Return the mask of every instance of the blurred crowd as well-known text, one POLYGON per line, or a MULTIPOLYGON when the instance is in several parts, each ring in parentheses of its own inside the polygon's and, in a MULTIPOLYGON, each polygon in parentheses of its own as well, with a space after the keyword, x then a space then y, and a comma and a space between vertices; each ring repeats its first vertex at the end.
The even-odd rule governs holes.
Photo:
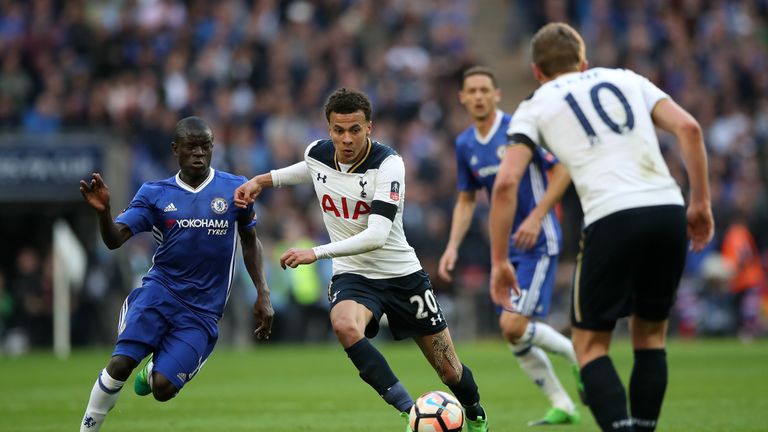
MULTIPOLYGON (((456 96, 462 69, 479 62, 493 65, 493 58, 480 58, 469 42, 471 33, 480 30, 472 19, 479 4, 470 0, 219 0, 0 0, 0 131, 50 135, 72 131, 106 130, 130 147, 130 179, 106 179, 128 182, 131 195, 143 181, 167 177, 178 169, 168 146, 175 121, 187 115, 199 115, 211 123, 215 133, 214 168, 250 176, 299 161, 308 142, 328 135, 321 104, 333 89, 344 86, 361 89, 371 97, 374 109, 373 139, 394 147, 406 160, 408 197, 404 216, 405 228, 447 311, 452 311, 467 335, 497 334, 495 319, 487 293, 488 249, 484 203, 461 250, 461 265, 452 285, 437 279, 437 261, 445 246, 455 194, 454 137, 470 123, 456 96)), ((684 335, 740 333, 744 338, 759 336, 768 302, 765 271, 768 260, 768 23, 768 1, 609 1, 512 0, 498 3, 508 16, 506 32, 498 34, 499 56, 523 56, 528 64, 526 41, 535 30, 548 21, 569 21, 583 33, 591 66, 627 67, 647 76, 696 116, 704 128, 709 155, 717 237, 707 252, 691 256, 674 318, 674 329, 684 335)), ((326 316, 325 288, 330 277, 330 262, 284 273, 275 262, 287 245, 328 241, 311 187, 271 190, 260 198, 258 231, 267 252, 268 277, 276 310, 275 340, 326 340, 331 337, 326 316)), ((93 236, 89 274, 79 291, 74 316, 81 344, 112 342, 111 326, 120 301, 149 266, 153 245, 149 239, 133 239, 122 254, 105 251, 93 236)), ((36 283, 24 276, 29 263, 20 253, 16 267, 0 278, 0 336, 36 320, 34 313, 50 314, 50 288, 42 271, 50 251, 23 249, 34 257, 36 283), (43 305, 29 306, 29 293, 38 293, 43 305)), ((223 339, 248 344, 253 289, 242 279, 230 298, 223 339)), ((553 319, 567 325, 568 289, 576 236, 567 236, 553 319)), ((675 143, 662 134, 661 142, 672 172, 685 189, 684 170, 675 143)), ((581 223, 576 199, 566 199, 563 210, 565 231, 578 233, 581 223)), ((32 342, 45 341, 46 328, 30 329, 32 342)))

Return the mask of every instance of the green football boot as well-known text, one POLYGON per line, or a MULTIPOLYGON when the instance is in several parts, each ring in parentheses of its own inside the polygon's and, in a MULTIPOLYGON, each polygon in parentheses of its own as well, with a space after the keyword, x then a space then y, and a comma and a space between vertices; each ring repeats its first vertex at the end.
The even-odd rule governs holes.
POLYGON ((542 419, 529 422, 528 426, 562 425, 575 424, 580 421, 580 414, 575 408, 571 415, 562 409, 552 407, 542 419))
POLYGON ((152 364, 153 357, 151 353, 148 359, 143 367, 136 376, 134 382, 134 390, 136 394, 140 396, 144 396, 152 393, 152 390, 148 380, 149 378, 149 372, 150 364, 152 364))
POLYGON ((410 426, 410 416, 408 412, 401 412, 400 415, 401 418, 405 419, 406 425, 406 427, 405 432, 413 432, 410 426))
POLYGON ((572 365, 571 368, 572 373, 576 382, 576 384, 578 395, 583 405, 588 405, 587 397, 582 379, 580 374, 580 370, 578 365, 572 365))
POLYGON ((490 430, 488 424, 487 418, 483 416, 478 416, 474 421, 466 417, 465 420, 466 428, 468 432, 487 432, 490 430))

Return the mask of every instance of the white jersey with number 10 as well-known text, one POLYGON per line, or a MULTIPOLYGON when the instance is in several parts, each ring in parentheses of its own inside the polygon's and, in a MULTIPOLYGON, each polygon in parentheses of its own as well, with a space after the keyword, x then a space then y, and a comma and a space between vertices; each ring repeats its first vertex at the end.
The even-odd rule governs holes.
POLYGON ((651 112, 659 101, 669 96, 645 78, 629 70, 621 69, 593 68, 585 71, 564 74, 544 84, 528 99, 522 102, 513 116, 508 132, 511 141, 540 145, 552 151, 569 170, 584 209, 586 225, 620 210, 648 206, 684 203, 679 187, 671 176, 660 151, 651 112))

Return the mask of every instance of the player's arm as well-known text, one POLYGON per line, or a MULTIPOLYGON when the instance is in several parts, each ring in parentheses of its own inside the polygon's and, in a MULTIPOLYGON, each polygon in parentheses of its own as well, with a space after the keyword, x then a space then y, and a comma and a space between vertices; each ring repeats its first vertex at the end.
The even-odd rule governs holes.
POLYGON ((280 257, 280 263, 283 270, 287 267, 295 268, 299 265, 313 263, 319 259, 356 255, 383 247, 389 235, 397 208, 392 209, 388 208, 389 204, 374 200, 366 229, 354 235, 343 240, 313 247, 312 249, 304 249, 290 248, 280 257))
POLYGON ((520 225, 514 234, 513 239, 516 247, 523 250, 527 250, 531 248, 535 245, 540 233, 543 220, 554 206, 555 204, 559 202, 571 182, 570 176, 565 166, 559 162, 551 167, 551 178, 543 196, 534 208, 520 225))
POLYGON ((265 187, 278 187, 287 186, 311 182, 310 171, 305 161, 301 161, 293 165, 255 176, 235 190, 234 199, 235 205, 241 208, 245 208, 255 200, 265 187))
POLYGON ((671 99, 666 98, 659 101, 652 110, 652 117, 654 122, 658 127, 675 135, 680 146, 683 160, 687 169, 690 186, 690 196, 687 213, 688 223, 688 231, 692 248, 697 251, 702 250, 712 238, 714 233, 714 224, 711 207, 711 202, 708 178, 707 156, 703 140, 703 135, 700 125, 690 114, 671 99))
POLYGON ((517 206, 517 195, 520 181, 533 157, 532 143, 529 138, 512 136, 512 146, 507 148, 502 159, 494 184, 491 200, 489 220, 489 230, 491 245, 491 260, 492 264, 491 279, 491 295, 493 302, 511 311, 512 306, 509 296, 509 288, 519 294, 519 289, 515 273, 508 259, 509 239, 517 206))
POLYGON ((114 249, 118 248, 133 235, 132 231, 124 224, 120 223, 115 223, 111 216, 109 188, 104 182, 99 173, 94 172, 90 181, 80 180, 80 190, 85 200, 96 212, 100 231, 103 242, 110 249, 114 249))
POLYGON ((238 224, 238 230, 245 266, 257 292, 257 299, 253 306, 253 312, 257 325, 257 327, 254 332, 258 339, 269 339, 271 331, 274 313, 270 298, 270 291, 264 274, 263 257, 263 251, 261 243, 257 236, 255 228, 250 223, 251 218, 243 217, 238 224))
POLYGON ((467 232, 470 227, 476 206, 476 190, 460 191, 453 209, 452 218, 448 242, 439 262, 438 275, 443 279, 450 282, 452 280, 450 273, 454 269, 458 256, 458 250, 467 232))

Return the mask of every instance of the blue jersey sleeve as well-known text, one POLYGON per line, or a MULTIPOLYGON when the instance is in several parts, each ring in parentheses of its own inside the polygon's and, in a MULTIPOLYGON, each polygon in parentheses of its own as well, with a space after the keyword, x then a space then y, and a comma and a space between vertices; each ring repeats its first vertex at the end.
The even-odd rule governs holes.
POLYGON ((536 146, 536 153, 535 157, 540 163, 543 171, 547 171, 551 170, 553 166, 559 163, 559 160, 550 152, 540 146, 536 146))
POLYGON ((151 188, 145 183, 136 194, 126 210, 116 217, 115 222, 124 224, 130 229, 133 234, 150 231, 153 225, 153 204, 150 198, 151 188))
MULTIPOLYGON (((248 222, 245 228, 250 229, 256 226, 257 222, 257 215, 255 212, 255 208, 254 203, 250 203, 249 205, 244 208, 239 208, 237 218, 242 223, 246 221, 248 222)), ((242 181, 243 184, 248 181, 247 177, 242 176, 237 177, 242 181)))
POLYGON ((455 153, 456 153, 457 173, 457 189, 462 192, 479 190, 482 186, 472 172, 464 147, 460 145, 460 141, 457 139, 455 153))

